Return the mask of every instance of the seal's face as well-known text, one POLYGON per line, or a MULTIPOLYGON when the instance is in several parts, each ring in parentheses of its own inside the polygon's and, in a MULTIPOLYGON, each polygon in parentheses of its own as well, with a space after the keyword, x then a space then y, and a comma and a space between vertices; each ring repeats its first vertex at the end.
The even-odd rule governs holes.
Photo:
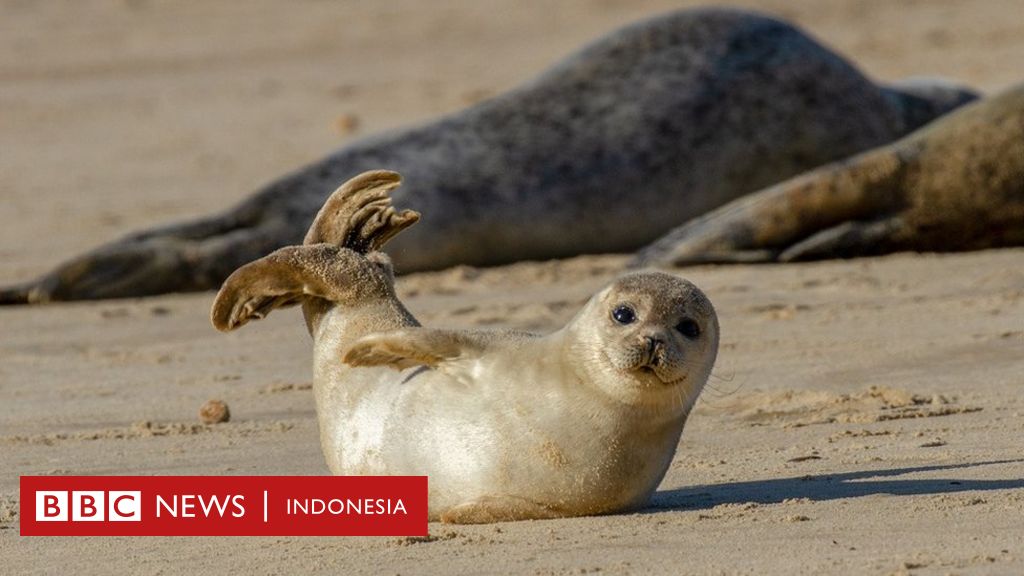
POLYGON ((689 409, 710 373, 716 357, 718 344, 718 324, 715 312, 708 298, 693 284, 680 278, 662 273, 640 273, 624 276, 593 298, 581 314, 590 333, 578 333, 576 337, 585 341, 590 363, 599 364, 600 370, 587 370, 599 386, 619 398, 632 403, 656 403, 675 398, 682 409, 689 409))

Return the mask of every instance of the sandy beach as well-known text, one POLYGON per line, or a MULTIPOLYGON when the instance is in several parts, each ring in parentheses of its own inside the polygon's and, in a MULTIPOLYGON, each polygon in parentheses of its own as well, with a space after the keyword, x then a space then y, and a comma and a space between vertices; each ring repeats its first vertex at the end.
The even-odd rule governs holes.
MULTIPOLYGON (((715 303, 723 331, 718 365, 685 430, 672 466, 648 508, 632 514, 477 526, 431 525, 429 538, 31 538, 18 536, 19 475, 327 475, 317 435, 311 385, 311 344, 298 311, 282 311, 237 333, 219 334, 208 321, 212 293, 0 309, 0 574, 113 573, 581 574, 1021 574, 1024 563, 1024 248, 959 254, 898 254, 879 258, 788 265, 692 267, 673 271, 697 283, 715 303), (222 398, 232 407, 231 423, 203 426, 195 414, 209 398, 222 398)), ((183 2, 92 0, 70 3, 3 0, 0 11, 0 285, 28 279, 87 248, 140 228, 226 209, 267 181, 358 137, 451 112, 517 85, 586 42, 623 24, 694 2, 582 0, 548 3, 505 0, 412 2, 183 2)), ((1019 0, 866 1, 768 0, 736 3, 793 20, 879 81, 930 75, 958 79, 989 93, 1024 80, 1024 4, 1019 0)), ((563 325, 593 292, 621 273, 626 255, 602 255, 485 269, 461 268, 399 277, 398 290, 411 310, 429 326, 551 330, 563 325)))

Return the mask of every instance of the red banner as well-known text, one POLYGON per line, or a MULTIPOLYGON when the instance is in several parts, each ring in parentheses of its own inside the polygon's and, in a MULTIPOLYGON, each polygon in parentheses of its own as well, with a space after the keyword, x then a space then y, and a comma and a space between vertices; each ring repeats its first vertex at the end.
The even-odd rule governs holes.
POLYGON ((20 481, 20 533, 24 536, 296 536, 333 535, 427 536, 427 476, 393 476, 371 477, 347 476, 21 476, 20 481))

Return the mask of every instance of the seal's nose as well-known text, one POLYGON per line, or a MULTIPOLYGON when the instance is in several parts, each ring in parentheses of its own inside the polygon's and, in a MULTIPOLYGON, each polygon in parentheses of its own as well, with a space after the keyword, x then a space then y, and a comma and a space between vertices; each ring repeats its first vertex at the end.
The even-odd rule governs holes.
POLYGON ((651 366, 657 366, 660 362, 660 356, 659 352, 664 345, 663 341, 659 336, 648 335, 644 337, 646 347, 647 359, 647 364, 651 366))

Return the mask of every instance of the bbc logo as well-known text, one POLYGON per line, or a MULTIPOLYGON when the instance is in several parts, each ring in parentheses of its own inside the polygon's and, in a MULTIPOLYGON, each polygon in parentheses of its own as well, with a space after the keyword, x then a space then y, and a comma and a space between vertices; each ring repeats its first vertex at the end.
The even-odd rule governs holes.
POLYGON ((63 522, 70 521, 79 522, 128 521, 137 522, 141 521, 141 491, 36 491, 35 521, 63 522))

